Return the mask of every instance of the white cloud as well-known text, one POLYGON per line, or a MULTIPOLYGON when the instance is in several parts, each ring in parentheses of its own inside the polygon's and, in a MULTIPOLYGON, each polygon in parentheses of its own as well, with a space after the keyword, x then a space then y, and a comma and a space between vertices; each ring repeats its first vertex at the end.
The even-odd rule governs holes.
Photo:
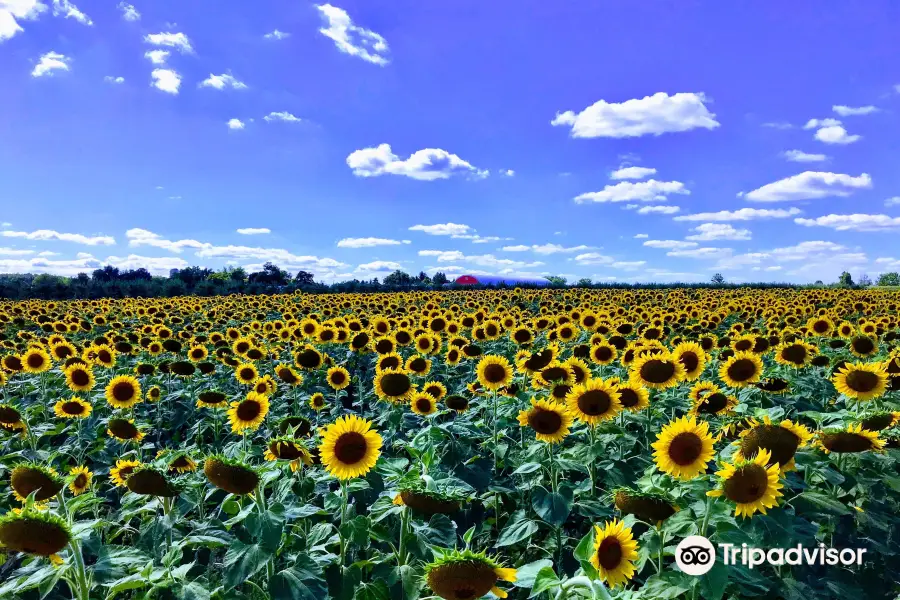
POLYGON ((799 214, 803 212, 796 208, 782 209, 766 209, 743 208, 733 211, 724 211, 700 213, 674 217, 674 221, 747 221, 756 219, 775 218, 785 218, 799 214))
POLYGON ((505 246, 501 248, 501 251, 510 252, 522 252, 531 250, 531 246, 525 245, 514 245, 512 246, 505 246))
POLYGON ((18 22, 18 20, 36 20, 42 12, 46 11, 47 7, 38 0, 4 0, 0 2, 0 42, 11 38, 20 32, 24 30, 18 22))
POLYGON ((327 25, 318 31, 333 41, 341 52, 358 57, 368 62, 382 66, 388 64, 387 54, 389 50, 387 42, 382 36, 370 30, 354 25, 347 12, 340 8, 326 4, 316 6, 327 25))
POLYGON ((444 224, 424 225, 416 225, 409 227, 409 231, 420 231, 430 235, 446 235, 457 236, 466 234, 471 228, 467 225, 449 222, 444 224))
POLYGON ((842 122, 840 120, 832 118, 827 118, 823 119, 811 119, 804 125, 804 129, 808 130, 827 127, 840 126, 842 122))
POLYGON ((704 103, 706 99, 702 93, 677 93, 671 96, 663 92, 639 99, 631 99, 621 103, 610 103, 600 100, 579 113, 569 111, 558 113, 550 124, 556 126, 571 126, 571 136, 577 138, 609 137, 614 138, 636 137, 649 134, 658 135, 668 132, 682 132, 697 128, 713 129, 719 126, 714 114, 710 113, 704 103))
POLYGON ((69 66, 70 58, 54 51, 50 51, 41 56, 38 63, 31 73, 32 77, 40 77, 49 74, 56 70, 60 70, 69 71, 69 66))
POLYGON ((210 74, 209 77, 201 82, 197 87, 210 87, 219 90, 223 90, 227 88, 235 89, 239 90, 249 87, 244 83, 238 80, 230 74, 226 74, 218 75, 210 74))
POLYGON ((787 122, 766 122, 761 125, 764 127, 782 130, 792 129, 793 125, 787 122))
POLYGON ((438 262, 466 262, 485 267, 492 268, 496 268, 500 267, 507 268, 529 268, 543 265, 545 263, 538 261, 530 262, 518 261, 510 259, 500 259, 491 254, 479 255, 466 255, 460 251, 420 250, 417 255, 425 257, 433 257, 438 262))
POLYGON ((271 233, 271 230, 267 228, 240 228, 235 231, 239 234, 244 235, 256 235, 267 234, 271 233))
POLYGON ((439 179, 446 179, 454 175, 463 174, 478 177, 487 177, 487 171, 481 171, 458 156, 441 149, 426 148, 415 152, 406 159, 401 159, 393 153, 389 144, 383 143, 376 147, 356 150, 347 157, 346 162, 356 176, 371 177, 388 174, 405 176, 422 181, 433 181, 439 179))
POLYGON ((408 240, 398 240, 373 237, 365 237, 363 238, 343 238, 337 242, 337 247, 346 248, 361 248, 407 244, 412 243, 408 240))
POLYGON ((648 240, 643 243, 643 246, 655 248, 675 250, 693 248, 699 245, 695 242, 675 240, 648 240))
POLYGON ((613 268, 621 269, 626 270, 633 270, 638 268, 646 264, 646 261, 614 261, 609 266, 613 268))
POLYGON ((858 141, 862 137, 859 135, 849 135, 847 131, 840 125, 836 125, 818 129, 813 137, 818 140, 824 143, 835 144, 849 144, 858 141))
POLYGON ((164 65, 167 59, 170 54, 170 51, 158 49, 154 50, 148 51, 144 53, 145 58, 149 59, 153 65, 164 65))
POLYGON ((670 205, 657 205, 655 206, 644 206, 637 209, 637 214, 645 215, 646 214, 673 214, 681 211, 680 206, 670 205))
POLYGON ((200 249, 209 245, 196 240, 186 239, 175 241, 168 240, 157 234, 150 231, 138 228, 133 228, 126 231, 126 237, 129 241, 129 246, 134 247, 145 246, 156 247, 176 253, 180 253, 186 248, 200 249))
POLYGON ((181 269, 189 266, 188 262, 178 257, 149 257, 131 254, 126 257, 122 258, 114 256, 107 257, 103 264, 109 264, 120 269, 130 269, 145 268, 155 275, 167 275, 171 269, 181 269))
POLYGON ((667 256, 681 258, 704 259, 716 259, 725 258, 731 256, 732 252, 732 248, 698 247, 700 248, 674 250, 667 252, 667 256))
POLYGON ((91 26, 93 23, 91 19, 68 0, 53 0, 53 16, 64 16, 66 19, 71 18, 85 25, 91 26))
POLYGON ((502 241, 510 241, 514 239, 510 237, 488 236, 483 236, 475 234, 457 234, 450 236, 454 239, 465 239, 470 241, 475 244, 481 244, 502 241))
POLYGON ((881 214, 831 214, 812 219, 797 218, 793 220, 799 225, 810 227, 818 226, 831 228, 837 231, 879 231, 892 230, 900 228, 900 217, 891 217, 881 214))
POLYGON ((798 150, 788 150, 782 154, 786 160, 793 162, 799 162, 803 163, 808 162, 819 162, 828 160, 828 156, 824 154, 816 154, 808 153, 798 150))
POLYGON ((841 116, 866 115, 880 111, 877 107, 870 105, 859 107, 851 107, 843 105, 834 105, 832 108, 834 112, 841 116))
POLYGON ((646 181, 634 182, 625 181, 612 185, 606 185, 602 191, 581 194, 574 199, 576 203, 591 202, 624 202, 641 201, 645 202, 658 201, 665 201, 670 194, 690 194, 689 190, 685 188, 683 183, 678 181, 659 181, 652 179, 646 181))
POLYGON ((144 37, 145 42, 155 46, 171 47, 177 49, 183 53, 191 53, 193 49, 189 39, 184 33, 177 33, 163 32, 165 33, 149 34, 144 37))
POLYGON ((884 201, 884 205, 887 207, 893 206, 900 205, 900 196, 896 196, 889 198, 884 201))
POLYGON ((119 76, 117 77, 109 76, 105 76, 103 80, 109 83, 119 84, 124 83, 125 80, 124 77, 119 76))
POLYGON ((266 39, 282 40, 290 36, 290 34, 285 32, 279 31, 277 28, 273 31, 262 36, 266 39))
POLYGON ((264 117, 262 118, 267 122, 278 121, 300 123, 302 119, 293 115, 289 112, 285 111, 279 112, 272 112, 264 117))
MULTIPOLYGON (((298 256, 284 249, 241 246, 232 245, 224 246, 214 246, 210 244, 204 244, 202 248, 196 252, 196 257, 207 258, 246 260, 255 260, 263 262, 273 262, 283 268, 290 270, 304 269, 319 272, 329 269, 342 268, 348 264, 329 258, 322 258, 315 256, 298 256)), ((255 263, 246 267, 259 268, 255 263)))
POLYGON ((86 236, 81 234, 63 233, 45 229, 29 232, 5 230, 0 232, 0 236, 5 237, 20 238, 35 241, 49 241, 51 240, 64 241, 93 246, 96 245, 113 245, 116 243, 114 238, 110 236, 86 236))
POLYGON ((177 95, 181 82, 181 77, 176 71, 169 69, 154 69, 150 75, 153 79, 151 86, 167 93, 177 95))
POLYGON ((506 246, 500 249, 503 251, 512 252, 526 251, 530 250, 538 254, 547 255, 561 253, 568 253, 579 252, 593 248, 590 246, 582 245, 571 247, 566 247, 556 244, 549 243, 540 245, 526 245, 506 246))
POLYGON ((608 265, 615 262, 613 258, 596 252, 591 252, 578 255, 573 260, 580 265, 608 265))
MULTIPOLYGON (((43 257, 47 257, 56 256, 60 255, 60 253, 51 251, 43 251, 39 253, 38 252, 38 256, 43 257)), ((31 253, 31 250, 27 252, 31 253)))
POLYGON ((508 170, 501 170, 501 174, 508 177, 512 177, 515 175, 515 171, 511 169, 506 169, 508 170))
POLYGON ((610 176, 614 180, 642 179, 656 174, 657 170, 654 168, 634 166, 624 167, 624 166, 612 172, 610 176))
POLYGON ((357 272, 363 272, 367 273, 376 272, 392 272, 396 270, 402 270, 403 266, 399 263, 390 261, 374 261, 367 263, 358 265, 356 269, 357 272))
POLYGON ((796 261, 806 260, 817 257, 821 258, 826 254, 846 250, 845 246, 829 241, 806 241, 793 246, 777 248, 770 251, 771 256, 781 262, 796 261))
POLYGON ((746 194, 745 199, 749 201, 770 202, 793 201, 822 198, 834 196, 849 196, 854 190, 872 188, 872 180, 870 176, 864 173, 856 177, 828 172, 821 172, 807 171, 797 175, 791 176, 763 186, 746 194))
POLYGON ((128 4, 124 2, 120 2, 118 6, 122 12, 122 18, 127 21, 137 21, 141 19, 141 14, 137 11, 133 5, 128 4))
POLYGON ((687 240, 702 241, 725 240, 751 240, 751 230, 743 229, 737 229, 727 223, 704 223, 692 229, 698 233, 686 237, 687 240))
POLYGON ((234 130, 239 130, 245 128, 245 123, 239 119, 235 118, 231 118, 227 123, 228 128, 234 130))
POLYGON ((6 247, 0 247, 0 256, 25 256, 30 255, 35 253, 31 250, 17 249, 6 247))
POLYGON ((634 239, 645 239, 649 237, 649 236, 650 235, 641 233, 642 234, 636 234, 634 237, 634 239))

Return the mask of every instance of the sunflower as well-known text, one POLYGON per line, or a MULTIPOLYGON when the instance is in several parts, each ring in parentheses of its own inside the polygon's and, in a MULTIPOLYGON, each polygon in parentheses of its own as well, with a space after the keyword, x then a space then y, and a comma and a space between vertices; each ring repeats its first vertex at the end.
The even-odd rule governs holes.
POLYGON ((861 424, 849 425, 846 429, 831 429, 820 432, 817 445, 827 454, 832 452, 839 453, 859 453, 871 450, 879 451, 884 448, 885 441, 880 438, 877 432, 864 429, 861 424))
POLYGON ((462 413, 469 409, 469 400, 463 396, 459 395, 451 395, 444 398, 444 403, 447 408, 455 411, 458 413, 462 413))
POLYGON ((892 427, 900 423, 900 412, 878 412, 866 416, 860 423, 863 429, 871 431, 881 431, 892 427))
POLYGON ((790 383, 788 380, 780 378, 768 378, 752 385, 755 387, 769 394, 784 394, 790 390, 790 383))
POLYGON ((334 423, 324 428, 322 434, 323 438, 319 448, 322 463, 330 474, 341 480, 345 480, 365 475, 375 464, 380 454, 383 439, 371 426, 371 422, 353 415, 338 418, 334 423))
POLYGON ((421 416, 426 416, 434 413, 437 411, 436 400, 432 395, 425 392, 417 392, 412 397, 410 401, 411 408, 413 412, 421 416))
POLYGON ((234 375, 238 382, 242 384, 249 385, 253 384, 259 377, 258 369, 251 363, 241 363, 235 368, 234 375))
POLYGON ((616 360, 618 352, 616 348, 609 343, 605 339, 592 345, 589 352, 589 359, 595 364, 602 366, 608 365, 612 363, 616 360))
POLYGON ((531 427, 535 432, 537 440, 552 444, 562 441, 568 434, 573 421, 572 415, 564 404, 550 400, 531 398, 531 408, 521 411, 518 415, 518 421, 521 427, 531 427))
POLYGON ((622 521, 614 520, 606 523, 604 527, 594 525, 594 542, 590 562, 599 573, 600 579, 612 588, 623 585, 634 576, 635 570, 634 563, 638 557, 637 550, 638 546, 632 535, 632 530, 626 527, 622 521))
POLYGON ((614 385, 620 396, 620 400, 623 409, 633 412, 639 412, 649 406, 649 390, 640 384, 632 382, 623 382, 616 378, 612 378, 608 380, 610 384, 614 385))
POLYGON ((83 354, 83 358, 89 362, 108 368, 114 366, 117 358, 116 351, 105 344, 101 344, 86 348, 83 354))
POLYGON ((230 403, 231 407, 227 413, 233 433, 242 434, 248 431, 254 431, 260 426, 269 410, 269 401, 266 396, 250 391, 243 401, 230 403))
POLYGON ((431 369, 432 361, 424 357, 425 356, 413 355, 405 362, 405 369, 409 372, 418 376, 423 377, 428 375, 431 369))
POLYGON ((327 371, 326 380, 329 386, 334 390, 341 390, 349 386, 351 382, 351 378, 349 372, 344 367, 336 366, 331 368, 327 371))
POLYGON ((275 372, 278 377, 282 382, 294 387, 303 383, 303 376, 295 371, 290 365, 280 365, 276 367, 275 372))
POLYGON ((313 463, 311 454, 302 442, 291 437, 278 437, 269 441, 264 457, 268 461, 286 460, 290 461, 290 467, 292 472, 296 472, 300 467, 301 464, 309 466, 313 463))
POLYGON ((145 434, 138 429, 134 424, 134 419, 111 418, 108 422, 107 434, 121 441, 132 441, 139 442, 144 438, 145 434))
POLYGON ((811 317, 807 322, 806 326, 809 333, 815 336, 820 337, 829 335, 834 329, 834 324, 832 320, 824 316, 817 317, 811 317))
POLYGON ((41 348, 32 347, 28 349, 22 354, 20 359, 25 372, 33 374, 41 373, 51 369, 52 363, 49 354, 41 348))
POLYGON ((126 486, 132 492, 139 495, 152 496, 171 498, 179 495, 180 491, 178 487, 171 482, 163 472, 150 466, 145 465, 135 469, 126 481, 126 486))
POLYGON ((206 347, 202 345, 196 345, 191 347, 188 351, 188 357, 191 362, 200 362, 204 361, 207 357, 209 353, 206 347))
POLYGON ((252 390, 258 394, 268 396, 272 395, 275 392, 277 385, 271 375, 266 375, 256 379, 252 385, 252 390))
POLYGON ((816 347, 810 344, 800 341, 795 341, 791 342, 783 342, 776 347, 774 356, 777 363, 795 368, 801 368, 809 364, 816 354, 816 347))
POLYGON ((178 452, 174 454, 174 458, 168 459, 167 468, 170 473, 175 473, 182 474, 196 471, 196 463, 186 452, 178 452))
POLYGON ((312 395, 309 400, 309 405, 314 411, 318 412, 322 410, 326 407, 326 402, 323 394, 318 392, 312 395))
POLYGON ((393 504, 399 506, 405 506, 420 514, 430 517, 436 514, 452 514, 457 512, 460 508, 462 501, 466 499, 465 495, 457 494, 449 494, 436 490, 429 490, 423 485, 415 485, 401 490, 394 496, 393 504))
POLYGON ((741 388, 757 382, 760 380, 763 368, 763 363, 759 356, 749 351, 737 352, 728 358, 725 363, 720 366, 719 371, 719 377, 729 386, 733 388, 741 388))
POLYGON ((708 462, 714 457, 713 438, 709 432, 709 424, 704 421, 698 422, 692 417, 682 417, 665 425, 657 437, 657 441, 653 443, 655 462, 660 470, 678 479, 689 480, 704 472, 708 462))
POLYGON ((614 418, 616 414, 622 410, 621 394, 615 385, 601 379, 590 379, 572 388, 566 396, 565 401, 570 413, 579 420, 591 426, 614 418))
POLYGON ((659 524, 679 511, 678 507, 672 503, 670 499, 665 496, 659 494, 626 488, 616 488, 612 493, 615 506, 622 514, 627 515, 631 514, 640 520, 652 524, 659 524))
POLYGON ((142 466, 141 462, 135 460, 125 459, 118 459, 114 467, 110 469, 110 477, 117 487, 126 487, 126 481, 131 474, 138 468, 142 466))
POLYGON ((850 339, 849 346, 851 353, 858 358, 867 358, 878 353, 879 349, 879 342, 877 337, 868 335, 860 334, 850 339))
POLYGON ((510 384, 513 376, 513 371, 508 361, 505 357, 492 355, 482 357, 476 368, 476 373, 478 381, 485 390, 495 391, 510 384))
POLYGON ((553 387, 556 383, 569 386, 573 384, 575 380, 574 372, 566 364, 555 361, 533 375, 533 386, 537 389, 545 389, 553 387))
POLYGON ((776 425, 772 423, 769 417, 765 415, 762 424, 752 418, 740 434, 739 449, 734 455, 734 459, 753 459, 758 452, 765 450, 769 453, 771 460, 778 464, 783 471, 794 470, 793 460, 797 449, 806 445, 812 439, 813 435, 805 426, 785 419, 776 425))
POLYGON ((694 415, 722 415, 731 412, 738 403, 737 397, 727 395, 715 386, 715 389, 702 394, 694 401, 689 414, 694 415))
POLYGON ((53 468, 36 463, 23 463, 14 467, 10 477, 10 484, 15 498, 24 504, 28 497, 34 492, 34 502, 45 502, 57 494, 64 486, 64 482, 53 468))
POLYGON ((66 384, 71 391, 76 392, 81 392, 90 391, 95 386, 95 378, 92 370, 88 365, 74 364, 63 370, 66 380, 66 384))
POLYGON ((467 549, 462 551, 452 550, 440 552, 433 561, 425 566, 425 579, 428 585, 436 595, 446 600, 474 600, 483 596, 490 592, 499 598, 506 598, 508 593, 495 585, 500 581, 516 582, 516 569, 505 568, 482 552, 476 553, 467 549))
POLYGON ((91 404, 74 395, 70 400, 60 400, 55 403, 54 408, 54 412, 58 417, 70 419, 75 418, 80 419, 87 418, 92 412, 92 408, 91 404))
POLYGON ((887 389, 888 377, 883 363, 858 363, 847 363, 833 375, 832 381, 837 391, 847 397, 860 401, 870 400, 884 395, 887 389))
POLYGON ((423 384, 422 391, 431 395, 434 399, 439 401, 445 397, 447 392, 446 386, 442 382, 428 381, 423 384))
POLYGON ((107 401, 113 408, 120 409, 127 409, 132 407, 141 401, 141 386, 137 379, 128 375, 120 375, 112 379, 107 385, 105 389, 105 397, 107 401))
POLYGON ((14 406, 7 404, 0 404, 0 429, 12 432, 20 432, 24 434, 26 426, 21 414, 14 406))
POLYGON ((400 403, 408 399, 414 390, 409 376, 404 370, 391 368, 383 370, 376 374, 373 383, 376 395, 383 400, 396 404, 400 403))
POLYGON ((232 494, 239 495, 244 495, 254 492, 260 480, 258 473, 252 468, 238 461, 229 459, 220 455, 214 455, 207 458, 204 463, 204 473, 209 481, 216 487, 232 494))
POLYGON ((656 354, 648 352, 637 358, 630 366, 630 381, 654 389, 665 389, 675 386, 685 378, 686 371, 684 365, 673 355, 667 352, 656 354))
POLYGON ((684 379, 690 381, 696 380, 702 373, 705 367, 708 358, 706 353, 700 345, 694 342, 682 342, 673 349, 672 355, 677 361, 681 363, 685 371, 684 379))
POLYGON ((716 473, 722 483, 720 488, 707 492, 707 496, 716 497, 724 496, 736 504, 735 516, 750 517, 758 511, 765 516, 767 509, 777 506, 777 499, 782 496, 779 465, 772 463, 770 452, 763 449, 751 460, 737 460, 726 465, 716 473))
POLYGON ((93 473, 85 466, 77 466, 70 469, 70 481, 68 487, 73 496, 77 496, 84 492, 90 487, 93 477, 93 473))
POLYGON ((221 392, 213 390, 208 390, 200 393, 197 397, 196 406, 199 408, 214 408, 212 409, 225 408, 227 405, 227 396, 221 392))
POLYGON ((50 353, 52 357, 58 361, 64 361, 68 358, 73 356, 77 353, 74 345, 67 341, 63 340, 64 341, 51 342, 50 347, 50 353))
POLYGON ((19 356, 12 354, 10 354, 3 357, 2 362, 2 367, 6 370, 13 373, 21 372, 24 368, 24 366, 19 356))
POLYGON ((18 512, 12 511, 0 517, 0 545, 10 550, 48 558, 55 563, 62 562, 56 554, 68 546, 72 537, 71 531, 65 520, 49 512, 42 512, 32 509, 28 509, 18 512))

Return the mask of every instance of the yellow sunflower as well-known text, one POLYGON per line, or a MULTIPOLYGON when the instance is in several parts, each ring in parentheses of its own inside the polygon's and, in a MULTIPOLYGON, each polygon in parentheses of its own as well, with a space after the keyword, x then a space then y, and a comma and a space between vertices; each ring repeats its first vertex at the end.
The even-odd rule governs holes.
POLYGON ((667 352, 655 354, 648 352, 634 360, 630 367, 630 379, 633 383, 637 383, 649 388, 664 389, 675 386, 686 377, 685 366, 673 355, 667 352))
POLYGON ((31 347, 24 352, 20 358, 24 372, 35 374, 44 372, 50 369, 52 364, 49 354, 41 348, 31 347))
POLYGON ((777 506, 777 499, 782 496, 780 478, 780 470, 777 463, 773 464, 768 450, 760 450, 754 459, 748 460, 737 460, 726 465, 716 473, 722 483, 720 488, 707 492, 707 496, 716 497, 724 496, 736 504, 735 516, 750 517, 757 512, 765 515, 768 509, 777 506))
POLYGON ((437 410, 437 401, 432 395, 425 392, 417 392, 411 398, 410 403, 412 411, 417 414, 423 416, 434 414, 437 410))
POLYGON ((57 416, 61 418, 72 419, 80 419, 87 418, 92 412, 92 405, 78 397, 74 396, 68 400, 60 400, 55 403, 54 407, 54 411, 57 416))
POLYGON ((349 386, 351 382, 351 378, 349 372, 344 367, 338 366, 330 368, 327 372, 326 379, 329 386, 334 390, 340 390, 349 386))
POLYGON ((508 361, 505 357, 494 355, 488 355, 481 358, 476 368, 476 373, 478 381, 485 390, 495 391, 510 384, 513 376, 513 370, 508 361))
POLYGON ((341 480, 345 480, 365 475, 373 468, 380 454, 383 439, 372 427, 371 422, 353 415, 338 418, 334 423, 324 428, 319 451, 322 463, 330 474, 341 480))
POLYGON ((503 567, 483 552, 477 553, 467 549, 462 551, 452 550, 439 553, 433 562, 425 565, 425 579, 428 585, 437 596, 446 600, 473 600, 481 598, 490 592, 498 598, 506 598, 509 594, 496 585, 499 581, 516 582, 517 574, 515 569, 503 567))
POLYGON ((653 443, 655 462, 660 470, 682 480, 689 480, 704 472, 708 463, 714 456, 713 438, 709 431, 709 424, 704 421, 697 422, 694 417, 683 417, 665 425, 657 437, 657 441, 653 443))
POLYGON ((114 467, 110 469, 110 477, 117 487, 126 487, 127 478, 136 470, 143 465, 141 462, 135 460, 125 459, 118 459, 114 467))
POLYGON ((549 400, 531 398, 531 408, 519 412, 518 421, 521 427, 531 427, 534 431, 537 440, 551 444, 561 442, 569 433, 573 418, 565 404, 549 400))
POLYGON ((704 370, 708 357, 706 353, 700 345, 694 342, 683 342, 675 347, 672 352, 672 356, 684 367, 685 372, 684 379, 688 381, 692 381, 698 379, 704 370))
POLYGON ((95 378, 92 370, 89 365, 73 364, 63 370, 66 380, 66 384, 69 389, 74 392, 81 392, 90 391, 95 386, 95 378))
POLYGON ((70 471, 70 476, 71 478, 68 487, 73 496, 77 496, 86 491, 91 485, 93 474, 86 466, 78 466, 72 468, 70 471))
POLYGON ((594 543, 590 563, 598 570, 601 580, 612 588, 623 585, 634 576, 635 570, 634 564, 638 557, 638 543, 633 539, 632 529, 625 527, 623 522, 616 519, 607 523, 602 527, 598 525, 594 525, 594 543))
POLYGON ((121 441, 132 441, 139 442, 146 436, 134 423, 134 419, 111 418, 108 422, 107 434, 121 441))
POLYGON ((884 363, 858 363, 847 363, 833 375, 832 382, 839 393, 859 401, 864 401, 879 397, 885 394, 887 388, 888 378, 884 363))
POLYGON ((815 346, 801 341, 793 341, 780 343, 775 349, 774 358, 777 363, 795 368, 801 368, 809 364, 815 356, 817 351, 815 346))
POLYGON ((269 401, 266 396, 253 392, 249 392, 243 401, 230 403, 231 408, 227 412, 228 417, 231 424, 232 432, 239 434, 256 430, 262 423, 269 410, 269 401))
POLYGON ((311 395, 309 401, 309 405, 314 411, 318 412, 322 410, 326 407, 326 402, 323 394, 318 392, 311 395))
POLYGON ((842 430, 827 430, 820 432, 817 444, 826 454, 834 453, 858 453, 871 450, 880 451, 885 447, 885 441, 880 438, 877 432, 864 429, 861 424, 853 424, 842 430))
POLYGON ((745 423, 736 443, 739 447, 738 451, 734 454, 734 460, 753 459, 759 451, 765 450, 769 452, 770 460, 779 466, 783 472, 794 470, 794 457, 798 449, 807 445, 814 436, 805 426, 786 419, 777 424, 773 424, 767 414, 761 423, 751 418, 745 423))
POLYGON ((251 363, 240 363, 235 368, 234 375, 238 382, 247 385, 253 384, 257 380, 259 376, 257 368, 251 363))
POLYGON ((719 371, 719 376, 726 385, 735 388, 745 387, 759 381, 761 377, 763 369, 763 363, 759 356, 749 351, 737 352, 728 358, 725 363, 720 366, 719 371))
POLYGON ((621 394, 615 385, 598 378, 588 380, 572 388, 567 395, 565 401, 571 414, 579 420, 591 426, 614 418, 616 414, 622 410, 621 394))
POLYGON ((110 380, 105 389, 105 397, 107 401, 113 408, 120 409, 128 409, 141 402, 141 385, 135 377, 127 375, 120 375, 110 380))
POLYGON ((395 404, 400 403, 408 399, 413 392, 414 388, 406 371, 392 368, 383 370, 376 374, 373 384, 376 395, 383 400, 391 402, 395 404))

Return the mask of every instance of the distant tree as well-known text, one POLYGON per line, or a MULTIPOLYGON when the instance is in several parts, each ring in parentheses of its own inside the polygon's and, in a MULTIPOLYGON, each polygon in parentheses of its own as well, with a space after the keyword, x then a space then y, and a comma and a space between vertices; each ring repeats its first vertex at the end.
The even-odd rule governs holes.
POLYGON ((281 269, 271 262, 268 262, 263 265, 263 270, 249 275, 249 282, 270 285, 286 285, 290 279, 290 273, 281 269))
POLYGON ((242 282, 246 281, 248 276, 245 269, 239 266, 240 267, 230 267, 228 271, 231 280, 237 282, 242 282))
POLYGON ((576 284, 577 287, 591 287, 592 283, 593 283, 591 279, 589 278, 581 278, 576 284))
POLYGON ((900 286, 900 275, 896 272, 887 272, 880 275, 877 281, 877 285, 882 286, 900 286))
POLYGON ((712 284, 719 285, 725 283, 725 277, 720 273, 716 273, 712 276, 711 281, 712 284))
POLYGON ((448 283, 448 279, 445 273, 439 271, 434 274, 432 278, 432 283, 436 286, 441 286, 448 283))
POLYGON ((313 274, 309 272, 301 270, 296 275, 294 279, 295 283, 301 286, 309 286, 315 283, 313 274))
POLYGON ((126 281, 150 281, 152 277, 151 273, 145 268, 142 267, 137 269, 122 271, 119 276, 119 279, 126 281))
POLYGON ((205 280, 213 273, 211 269, 206 268, 202 268, 198 266, 191 266, 177 271, 172 278, 182 281, 187 288, 191 289, 201 282, 205 280))
POLYGON ((841 274, 837 283, 842 286, 849 287, 854 285, 851 274, 845 270, 841 274))
POLYGON ((559 287, 565 286, 567 282, 567 278, 560 276, 548 276, 546 278, 552 286, 559 287))
POLYGON ((407 287, 411 285, 413 280, 409 274, 398 269, 384 278, 384 285, 407 287))
POLYGON ((78 273, 74 280, 78 285, 85 286, 89 284, 90 280, 89 276, 85 273, 81 272, 83 273, 78 273))
POLYGON ((863 274, 860 278, 857 284, 861 287, 868 287, 872 285, 872 281, 868 274, 863 274))
POLYGON ((94 270, 92 274, 92 279, 97 282, 107 282, 119 280, 119 269, 110 265, 108 265, 98 269, 94 270))
POLYGON ((814 284, 815 285, 824 285, 824 284, 822 280, 816 280, 814 284))

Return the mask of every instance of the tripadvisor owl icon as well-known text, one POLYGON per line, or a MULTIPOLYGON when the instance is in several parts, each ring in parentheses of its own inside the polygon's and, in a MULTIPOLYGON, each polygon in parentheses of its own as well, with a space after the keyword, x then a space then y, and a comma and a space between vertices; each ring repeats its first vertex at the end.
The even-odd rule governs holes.
POLYGON ((683 539, 678 545, 675 552, 676 563, 680 570, 689 575, 700 576, 711 570, 715 563, 716 557, 715 548, 707 538, 699 535, 693 535, 683 539))

